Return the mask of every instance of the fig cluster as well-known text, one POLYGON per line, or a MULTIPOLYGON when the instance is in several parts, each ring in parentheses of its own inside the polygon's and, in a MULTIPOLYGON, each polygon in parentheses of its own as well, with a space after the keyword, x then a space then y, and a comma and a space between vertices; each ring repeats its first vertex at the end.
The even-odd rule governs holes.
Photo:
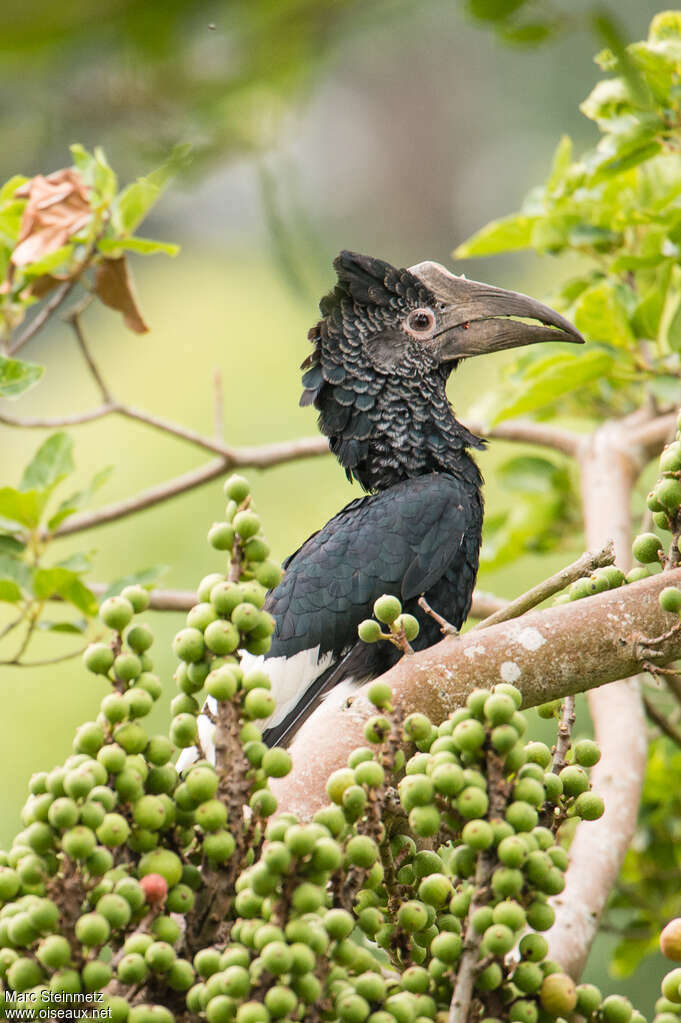
MULTIPOLYGON (((84 664, 106 688, 97 717, 79 728, 65 764, 32 778, 20 832, 0 860, 0 1000, 31 1019, 62 1011, 69 999, 102 1010, 116 1023, 268 1023, 309 1020, 350 1023, 421 1023, 447 1020, 459 970, 470 960, 475 977, 471 1020, 547 1023, 575 1011, 599 1023, 627 1023, 635 1017, 628 1003, 605 998, 589 985, 576 986, 549 957, 544 933, 555 920, 550 898, 563 890, 568 862, 563 825, 572 819, 594 820, 603 813, 603 801, 591 788, 588 772, 601 755, 592 740, 579 740, 559 763, 545 743, 527 741, 519 691, 507 683, 470 693, 465 706, 437 726, 423 713, 401 714, 386 683, 378 679, 367 690, 375 711, 365 724, 365 741, 327 781, 328 803, 308 822, 280 813, 268 782, 292 770, 288 751, 264 746, 258 724, 274 707, 266 665, 243 655, 266 651, 273 623, 263 608, 266 589, 282 576, 271 561, 244 479, 228 480, 226 519, 211 529, 210 542, 228 555, 225 573, 208 576, 173 645, 179 659, 169 735, 151 734, 144 722, 163 690, 149 655, 154 635, 141 618, 150 597, 136 585, 103 602, 99 617, 111 636, 88 647, 84 664), (177 750, 196 745, 196 759, 180 775, 174 763, 177 750), (198 706, 207 696, 210 731, 197 727, 198 706)), ((384 638, 405 648, 419 627, 392 596, 383 596, 359 631, 369 641, 384 638)))

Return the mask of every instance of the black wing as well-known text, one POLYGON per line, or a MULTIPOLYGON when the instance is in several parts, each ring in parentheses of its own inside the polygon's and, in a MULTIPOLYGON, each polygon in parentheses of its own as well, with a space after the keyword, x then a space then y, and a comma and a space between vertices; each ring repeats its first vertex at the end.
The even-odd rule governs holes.
POLYGON ((281 720, 264 734, 269 744, 285 739, 329 689, 351 676, 358 681, 381 674, 398 656, 393 647, 385 643, 368 646, 357 642, 357 625, 372 613, 373 602, 384 592, 400 597, 405 609, 419 618, 422 630, 413 646, 420 650, 441 638, 436 624, 418 608, 417 599, 424 592, 437 611, 459 628, 469 610, 477 569, 483 508, 478 492, 452 475, 435 473, 402 482, 380 494, 353 501, 310 538, 286 563, 283 582, 269 595, 266 606, 277 622, 269 658, 290 658, 305 651, 317 651, 319 661, 327 654, 328 665, 308 678, 300 677, 295 700, 281 720))

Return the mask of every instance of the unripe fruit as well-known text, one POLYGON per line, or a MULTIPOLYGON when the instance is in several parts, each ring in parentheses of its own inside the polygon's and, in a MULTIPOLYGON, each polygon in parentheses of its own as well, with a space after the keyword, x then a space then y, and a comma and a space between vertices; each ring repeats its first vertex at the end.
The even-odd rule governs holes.
POLYGON ((411 642, 417 637, 420 628, 418 620, 412 615, 407 613, 401 613, 392 623, 390 628, 394 631, 404 630, 404 634, 407 641, 411 642))
POLYGON ((214 522, 210 528, 207 535, 208 542, 214 549, 222 551, 231 550, 234 541, 235 531, 231 523, 224 522, 214 522))
POLYGON ((225 862, 230 859, 234 852, 235 848, 235 841, 231 833, 226 830, 219 830, 205 836, 203 840, 203 849, 204 853, 208 859, 218 863, 225 862))
POLYGON ((122 596, 113 596, 102 602, 99 611, 99 616, 102 622, 109 628, 118 632, 122 632, 132 619, 134 613, 134 609, 131 603, 122 596))
POLYGON ((379 641, 383 633, 379 623, 373 619, 365 619, 358 625, 358 633, 359 639, 366 643, 373 643, 379 641))
POLYGON ((185 782, 187 790, 192 799, 197 803, 205 801, 212 798, 216 795, 218 787, 218 778, 214 768, 207 766, 198 766, 189 772, 185 782))
POLYGON ((91 829, 84 826, 77 826, 64 833, 61 842, 64 852, 73 859, 80 860, 86 859, 94 850, 96 843, 95 836, 91 829))
POLYGON ((129 837, 130 829, 127 820, 122 815, 115 813, 108 813, 99 827, 96 833, 99 840, 103 845, 109 848, 115 848, 125 843, 129 837))
MULTIPOLYGON (((575 762, 580 766, 586 768, 592 767, 599 762, 601 756, 600 749, 595 741, 588 739, 583 739, 576 742, 573 749, 575 762)), ((677 591, 681 597, 681 591, 677 591)))
POLYGON ((673 515, 676 513, 681 505, 681 484, 676 478, 668 477, 658 481, 654 490, 657 500, 664 510, 673 515))
POLYGON ((675 1004, 681 1004, 681 968, 677 968, 666 974, 661 983, 661 992, 664 997, 675 1004))
POLYGON ((206 680, 206 688, 209 694, 219 701, 231 700, 236 695, 238 684, 237 678, 235 674, 231 669, 229 664, 210 672, 206 680))
POLYGON ((555 920, 555 912, 552 907, 548 904, 539 900, 535 900, 529 904, 526 910, 527 920, 529 926, 538 931, 544 931, 548 930, 552 927, 555 920))
POLYGON ((637 536, 634 541, 632 547, 632 552, 635 559, 641 563, 646 564, 658 562, 659 559, 658 555, 662 550, 662 545, 660 540, 656 534, 652 533, 644 533, 637 536))
POLYGON ((554 1016, 565 1016, 574 1010, 577 1003, 577 995, 575 985, 571 978, 565 973, 552 973, 544 979, 540 991, 540 1001, 543 1008, 554 1016))
POLYGON ((676 587, 670 587, 663 588, 659 595, 659 602, 662 609, 667 612, 677 614, 681 613, 681 591, 676 587))
POLYGON ((41 982, 42 978, 42 972, 37 963, 30 959, 21 957, 15 960, 8 969, 7 978, 10 988, 15 991, 23 992, 35 986, 41 982))
POLYGON ((562 782, 565 795, 570 796, 577 796, 589 789, 589 779, 584 770, 580 766, 572 764, 566 767, 561 770, 559 776, 562 782))
POLYGON ((250 486, 248 480, 240 474, 232 474, 226 480, 223 488, 225 496, 230 500, 234 501, 237 505, 242 503, 250 493, 250 486))
POLYGON ((673 961, 681 961, 681 918, 675 918, 668 923, 662 931, 660 937, 660 950, 665 957, 673 961))
POLYGON ((402 607, 398 598, 387 594, 385 594, 376 600, 373 606, 374 615, 376 619, 384 624, 391 625, 401 613, 402 607))
POLYGON ((148 591, 143 587, 137 584, 132 584, 124 588, 121 592, 120 596, 128 601, 133 608, 135 614, 141 613, 148 608, 150 601, 150 596, 148 591))
POLYGON ((576 814, 585 820, 591 821, 596 820, 603 816, 605 809, 604 799, 597 793, 592 791, 584 792, 577 796, 574 806, 576 814))
POLYGON ((172 646, 174 654, 183 661, 194 662, 201 660, 204 654, 204 637, 202 632, 195 628, 186 628, 179 631, 176 635, 173 640, 172 646))
POLYGON ((275 708, 275 703, 274 698, 269 690, 258 687, 247 693, 244 700, 244 709, 249 716, 255 719, 264 719, 270 716, 273 712, 275 708))
POLYGON ((145 877, 149 875, 157 874, 164 878, 168 886, 172 887, 180 882, 182 874, 182 863, 179 857, 169 849, 154 849, 147 853, 141 858, 138 868, 142 886, 146 894, 145 877))
POLYGON ((506 724, 510 722, 516 710, 516 705, 510 696, 502 693, 495 693, 488 696, 485 701, 483 709, 485 719, 493 726, 506 724))
POLYGON ((474 753, 481 748, 485 740, 486 734, 483 725, 475 719, 469 718, 458 723, 454 729, 452 736, 456 747, 460 750, 469 753, 474 753))
POLYGON ((105 917, 112 928, 117 929, 125 927, 129 921, 131 916, 131 908, 127 900, 118 894, 111 893, 103 895, 98 901, 96 908, 98 913, 105 917))
POLYGON ((68 964, 71 957, 71 949, 67 939, 59 935, 51 935, 42 941, 37 951, 36 955, 39 961, 46 967, 53 969, 58 969, 68 964))
POLYGON ((187 748, 195 743, 198 735, 198 728, 196 719, 191 713, 179 713, 172 719, 170 729, 170 737, 172 742, 177 746, 181 748, 187 748))
MULTIPOLYGON (((209 650, 218 655, 223 656, 236 650, 239 644, 239 634, 236 625, 231 622, 222 620, 216 620, 208 625, 205 631, 204 636, 205 643, 209 650)), ((253 610, 251 605, 244 605, 249 607, 253 610)))
POLYGON ((109 645, 101 642, 91 644, 85 651, 83 658, 83 663, 88 670, 96 674, 106 675, 112 666, 114 661, 114 653, 109 645))
POLYGON ((105 917, 98 913, 93 912, 83 915, 76 921, 75 930, 76 937, 84 945, 90 947, 95 947, 104 944, 110 935, 110 926, 105 917))
POLYGON ((148 968, 142 955, 138 953, 128 953, 119 961, 117 969, 117 977, 123 984, 135 985, 143 982, 148 975, 148 968))
POLYGON ((604 1023, 628 1023, 631 1019, 633 1011, 631 1003, 623 996, 612 995, 605 998, 601 1005, 601 1013, 604 1023))
POLYGON ((222 802, 216 799, 210 799, 202 803, 195 812, 195 823, 204 831, 216 831, 224 826, 227 820, 227 808, 222 802))
POLYGON ((476 786, 468 785, 459 795, 456 801, 456 807, 461 816, 468 820, 471 819, 484 817, 488 809, 489 801, 486 793, 476 786))
POLYGON ((486 850, 494 843, 494 833, 492 828, 488 822, 484 820, 470 820, 465 825, 462 831, 462 840, 473 849, 478 850, 486 850))
POLYGON ((286 750, 277 747, 267 750, 263 757, 261 766, 266 776, 278 778, 286 776, 292 770, 292 761, 290 755, 286 750))
POLYGON ((601 992, 595 985, 589 984, 582 984, 577 986, 576 991, 577 997, 576 1010, 578 1014, 587 1017, 591 1016, 597 1012, 603 1000, 601 992))

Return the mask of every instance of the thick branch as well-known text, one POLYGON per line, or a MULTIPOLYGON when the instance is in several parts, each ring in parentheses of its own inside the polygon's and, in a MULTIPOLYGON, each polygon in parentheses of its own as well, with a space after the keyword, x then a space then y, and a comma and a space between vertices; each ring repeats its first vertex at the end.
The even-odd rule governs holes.
MULTIPOLYGON (((449 637, 434 646, 403 659, 382 678, 393 688, 395 702, 405 714, 417 710, 429 715, 434 722, 440 722, 463 703, 472 689, 509 680, 521 690, 526 708, 636 674, 650 654, 640 640, 662 634, 669 626, 669 616, 659 608, 658 594, 665 585, 681 585, 681 568, 643 581, 560 606, 535 611, 511 622, 497 624, 483 631, 471 631, 458 638, 449 637)), ((307 818, 326 802, 325 786, 329 773, 346 764, 349 752, 365 743, 362 726, 373 711, 364 689, 340 707, 327 700, 300 730, 292 746, 294 772, 276 785, 280 808, 307 818)), ((659 645, 656 663, 664 664, 681 657, 681 635, 675 634, 659 645)), ((630 735, 625 744, 629 751, 630 735)))
POLYGON ((477 625, 476 629, 486 628, 492 625, 518 617, 537 606, 575 581, 591 573, 596 569, 614 563, 615 554, 612 542, 608 542, 602 549, 593 552, 587 551, 575 561, 504 606, 477 625))
MULTIPOLYGON (((589 694, 588 700, 596 737, 603 756, 591 775, 593 786, 605 798, 605 814, 599 821, 578 828, 571 850, 571 862, 564 891, 555 901, 557 912, 556 923, 549 936, 551 955, 575 978, 581 974, 602 913, 635 830, 641 788, 646 765, 647 733, 638 680, 630 678, 628 682, 600 688, 589 694)), ((614 541, 618 564, 627 568, 631 558, 631 495, 638 473, 649 458, 643 444, 632 444, 632 433, 646 429, 645 422, 639 427, 631 417, 625 422, 608 421, 585 440, 580 451, 581 486, 587 544, 594 546, 610 538, 614 541)), ((667 630, 670 618, 662 614, 660 633, 667 630)), ((602 681, 611 681, 613 676, 603 676, 602 681)), ((626 670, 621 677, 634 674, 626 670)))

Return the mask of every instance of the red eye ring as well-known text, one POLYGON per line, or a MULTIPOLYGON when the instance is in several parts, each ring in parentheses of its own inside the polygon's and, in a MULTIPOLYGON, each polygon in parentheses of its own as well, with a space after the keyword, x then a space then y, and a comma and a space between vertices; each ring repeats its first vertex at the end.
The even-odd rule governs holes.
POLYGON ((433 310, 428 307, 421 307, 411 311, 406 320, 405 329, 413 336, 420 339, 427 338, 433 334, 436 322, 436 318, 433 310))

